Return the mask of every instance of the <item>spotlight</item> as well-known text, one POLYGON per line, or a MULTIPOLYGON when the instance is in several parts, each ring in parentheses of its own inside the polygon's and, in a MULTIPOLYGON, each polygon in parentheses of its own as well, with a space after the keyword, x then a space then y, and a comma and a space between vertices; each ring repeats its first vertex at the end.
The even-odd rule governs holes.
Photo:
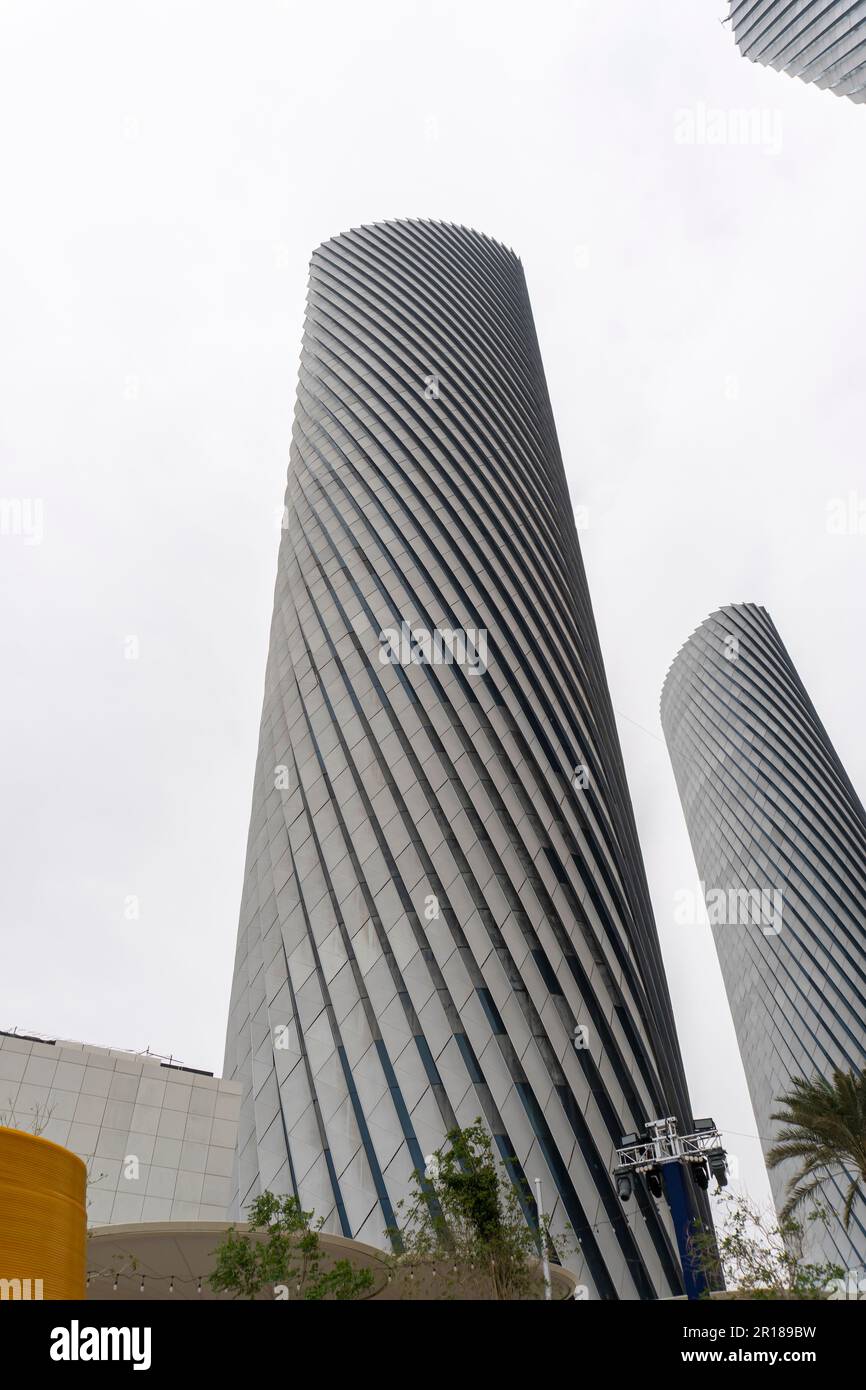
POLYGON ((716 1181, 719 1188, 727 1187, 728 1179, 725 1150, 715 1149, 709 1152, 707 1156, 711 1175, 716 1181))
POLYGON ((655 1198, 661 1198, 663 1194, 663 1180, 661 1172, 657 1169, 653 1169, 647 1172, 646 1177, 647 1184, 650 1194, 655 1198))
POLYGON ((630 1200, 633 1192, 633 1185, 631 1177, 627 1174, 622 1174, 617 1177, 617 1190, 620 1200, 624 1203, 630 1200))
POLYGON ((703 1161, 699 1163, 691 1165, 693 1178, 697 1186, 705 1191, 709 1187, 709 1173, 706 1165, 703 1161))

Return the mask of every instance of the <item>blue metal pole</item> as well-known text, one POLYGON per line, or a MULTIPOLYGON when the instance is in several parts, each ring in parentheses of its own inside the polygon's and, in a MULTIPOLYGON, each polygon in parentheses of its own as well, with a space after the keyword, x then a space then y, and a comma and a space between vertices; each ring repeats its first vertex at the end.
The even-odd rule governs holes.
POLYGON ((708 1289, 707 1279, 696 1260, 689 1246, 692 1219, 685 1185, 688 1180, 682 1162, 669 1162, 661 1166, 665 1189, 675 1228, 683 1274, 686 1294, 689 1300, 699 1299, 708 1289))

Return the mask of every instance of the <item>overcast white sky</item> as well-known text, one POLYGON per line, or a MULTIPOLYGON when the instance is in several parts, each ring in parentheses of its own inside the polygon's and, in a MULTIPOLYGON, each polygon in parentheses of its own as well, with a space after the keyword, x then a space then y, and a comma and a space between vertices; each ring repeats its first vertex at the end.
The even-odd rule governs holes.
POLYGON ((857 787, 866 789, 863 634, 866 535, 827 533, 826 503, 855 490, 866 507, 862 378, 866 110, 741 59, 718 0, 461 0, 333 0, 328 6, 213 0, 5 0, 0 8, 0 293, 5 329, 0 343, 2 498, 42 500, 42 539, 9 521, 0 539, 3 618, 0 1026, 176 1055, 190 1065, 221 1070, 309 256, 316 243, 354 224, 406 215, 465 222, 515 247, 525 267, 573 499, 590 510, 582 540, 696 1112, 717 1117, 754 1195, 767 1193, 752 1115, 708 927, 674 925, 675 892, 698 882, 657 713, 662 679, 680 644, 713 608, 748 599, 767 605, 857 787), (752 144, 700 142, 715 107, 735 138, 739 109, 763 113, 752 144))

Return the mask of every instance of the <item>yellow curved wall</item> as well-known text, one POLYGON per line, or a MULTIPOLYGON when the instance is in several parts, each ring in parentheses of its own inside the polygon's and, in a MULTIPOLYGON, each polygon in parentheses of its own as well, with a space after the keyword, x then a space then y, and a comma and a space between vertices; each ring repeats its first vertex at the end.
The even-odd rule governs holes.
POLYGON ((0 1283, 0 1299, 27 1296, 36 1299, 40 1293, 43 1299, 84 1299, 86 1274, 86 1166, 76 1154, 45 1139, 18 1130, 0 1127, 0 1281, 21 1281, 21 1285, 0 1283))

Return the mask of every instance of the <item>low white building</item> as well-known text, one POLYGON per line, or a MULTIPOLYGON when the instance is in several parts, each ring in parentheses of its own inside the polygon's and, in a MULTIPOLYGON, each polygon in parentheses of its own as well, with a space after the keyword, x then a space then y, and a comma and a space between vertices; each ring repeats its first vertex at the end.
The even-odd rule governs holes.
POLYGON ((158 1057, 63 1040, 56 1041, 0 1032, 0 1124, 37 1133, 76 1152, 88 1164, 88 1225, 168 1221, 220 1221, 226 1218, 232 1189, 241 1085, 158 1057))

